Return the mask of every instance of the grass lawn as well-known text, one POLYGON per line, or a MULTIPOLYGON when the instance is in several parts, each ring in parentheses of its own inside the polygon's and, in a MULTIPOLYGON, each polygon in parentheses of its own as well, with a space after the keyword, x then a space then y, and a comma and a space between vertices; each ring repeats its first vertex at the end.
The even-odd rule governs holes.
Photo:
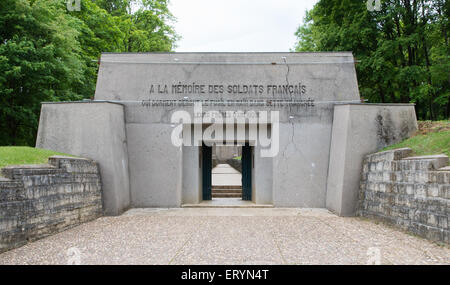
POLYGON ((54 155, 58 155, 73 156, 48 150, 22 146, 18 147, 12 146, 0 146, 0 168, 10 165, 36 164, 44 164, 48 162, 48 157, 54 155))
POLYGON ((382 150, 390 150, 392 149, 408 147, 412 149, 415 155, 426 155, 441 154, 443 153, 450 157, 450 121, 443 121, 435 122, 425 121, 423 122, 419 122, 419 129, 418 133, 414 136, 402 142, 388 147, 382 150))

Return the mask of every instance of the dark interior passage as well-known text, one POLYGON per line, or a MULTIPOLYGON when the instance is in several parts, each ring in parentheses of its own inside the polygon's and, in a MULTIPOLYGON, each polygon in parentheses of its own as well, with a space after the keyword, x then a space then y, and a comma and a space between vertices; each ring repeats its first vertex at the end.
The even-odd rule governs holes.
POLYGON ((201 157, 202 163, 202 192, 203 200, 209 200, 223 198, 229 198, 240 199, 250 201, 252 200, 252 147, 247 144, 245 145, 217 145, 209 146, 203 145, 201 157))

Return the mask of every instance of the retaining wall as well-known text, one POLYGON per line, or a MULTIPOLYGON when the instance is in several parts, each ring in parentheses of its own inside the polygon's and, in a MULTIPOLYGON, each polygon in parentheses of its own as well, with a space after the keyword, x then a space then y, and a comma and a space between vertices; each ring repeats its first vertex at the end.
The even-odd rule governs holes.
POLYGON ((444 155, 410 157, 412 151, 408 148, 382 152, 366 156, 364 162, 360 190, 358 210, 358 215, 384 221, 423 237, 448 244, 450 233, 449 227, 450 215, 450 167, 448 167, 449 158, 444 155))
POLYGON ((49 164, 41 165, 34 165, 14 166, 3 168, 2 173, 3 177, 0 177, 0 253, 21 246, 30 241, 36 240, 62 231, 80 224, 97 218, 102 215, 102 190, 99 169, 96 162, 89 159, 54 156, 49 158, 49 164))

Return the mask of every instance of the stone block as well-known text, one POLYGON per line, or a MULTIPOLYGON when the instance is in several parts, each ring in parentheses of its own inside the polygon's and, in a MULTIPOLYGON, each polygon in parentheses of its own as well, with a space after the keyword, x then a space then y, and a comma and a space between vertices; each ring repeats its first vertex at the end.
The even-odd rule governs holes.
POLYGON ((439 184, 433 183, 435 184, 428 184, 427 187, 427 195, 430 197, 439 197, 443 195, 440 193, 440 189, 439 184))
POLYGON ((367 156, 367 161, 372 162, 388 161, 399 160, 403 158, 408 157, 412 152, 413 151, 409 148, 402 148, 400 149, 390 150, 382 152, 375 153, 367 156))
POLYGON ((428 178, 430 182, 434 183, 445 184, 450 184, 450 172, 446 171, 430 171, 429 173, 428 171, 429 178, 428 178))
POLYGON ((415 233, 423 237, 436 241, 448 243, 449 239, 450 195, 450 168, 442 165, 448 164, 448 157, 443 155, 407 158, 400 152, 396 155, 395 151, 390 151, 367 156, 364 160, 368 165, 363 169, 363 173, 367 180, 361 182, 359 198, 364 200, 358 202, 359 207, 358 211, 359 215, 382 220, 398 227, 415 233))
POLYGON ((416 184, 414 187, 414 196, 417 198, 426 198, 427 196, 427 189, 425 185, 421 184, 416 184))
POLYGON ((441 155, 418 156, 414 157, 407 157, 402 159, 406 161, 414 164, 415 169, 413 170, 437 170, 440 168, 448 166, 449 162, 449 157, 443 154, 439 154, 441 155))
POLYGON ((1 171, 10 179, 1 178, 0 183, 0 252, 8 250, 22 245, 29 241, 39 239, 96 218, 102 215, 102 191, 100 175, 97 164, 92 160, 77 158, 51 157, 48 165, 14 166, 5 168, 1 171))
POLYGON ((442 184, 444 185, 439 185, 439 192, 441 197, 445 199, 449 199, 450 201, 450 184, 442 184))
POLYGON ((424 184, 430 182, 428 172, 422 171, 416 171, 414 174, 414 182, 417 183, 424 184))

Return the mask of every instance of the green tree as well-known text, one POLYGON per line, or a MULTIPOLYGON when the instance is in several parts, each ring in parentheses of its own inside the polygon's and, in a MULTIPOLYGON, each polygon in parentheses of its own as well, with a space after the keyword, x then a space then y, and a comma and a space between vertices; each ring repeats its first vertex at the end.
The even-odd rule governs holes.
POLYGON ((356 66, 361 94, 371 102, 415 103, 417 114, 420 119, 441 119, 450 117, 449 74, 449 52, 447 31, 449 26, 449 2, 442 0, 398 0, 382 1, 381 11, 368 11, 365 1, 339 0, 320 0, 305 17, 305 24, 299 27, 296 33, 298 40, 295 49, 299 51, 311 50, 316 51, 340 51, 347 50, 352 51, 359 62, 356 66))
POLYGON ((134 4, 140 8, 127 19, 128 35, 128 40, 126 45, 127 51, 132 52, 172 51, 175 47, 175 44, 179 37, 175 32, 172 26, 169 24, 176 20, 175 19, 168 9, 168 0, 143 0, 139 1, 134 1, 134 4))
MULTIPOLYGON (((94 95, 98 69, 98 60, 102 52, 120 52, 125 51, 126 34, 121 29, 121 20, 120 16, 113 16, 90 0, 83 0, 81 3, 81 10, 69 12, 70 16, 78 18, 80 21, 79 27, 80 33, 78 38, 81 48, 80 56, 83 60, 86 67, 84 71, 84 79, 83 84, 77 87, 76 92, 86 98, 92 98, 94 95)), ((125 12, 126 17, 128 17, 126 10, 125 12)))
POLYGON ((70 15, 76 17, 82 21, 81 32, 79 39, 82 49, 82 57, 87 67, 85 71, 85 83, 76 90, 86 98, 90 98, 94 95, 96 83, 98 67, 98 60, 102 52, 142 52, 171 51, 175 48, 175 43, 179 37, 172 28, 171 24, 175 19, 168 9, 168 0, 81 0, 81 11, 77 11, 69 12, 70 15), (131 5, 138 7, 137 11, 132 12, 131 5))
POLYGON ((127 0, 92 0, 98 7, 103 9, 108 13, 114 16, 119 16, 130 13, 131 9, 131 2, 133 1, 127 0))
POLYGON ((168 9, 168 0, 81 0, 81 11, 67 11, 66 0, 0 0, 0 145, 34 145, 37 131, 41 102, 46 101, 70 101, 93 97, 96 84, 99 57, 102 52, 136 52, 169 51, 173 49, 178 36, 170 24, 175 20, 168 9), (140 8, 133 13, 132 6, 140 8))
POLYGON ((33 144, 37 128, 41 101, 72 100, 81 99, 80 95, 73 91, 76 86, 83 83, 83 71, 85 67, 80 55, 81 50, 78 38, 80 21, 67 15, 63 3, 56 0, 38 0, 34 1, 22 0, 1 0, 0 5, 0 126, 0 144, 5 145, 33 144))

